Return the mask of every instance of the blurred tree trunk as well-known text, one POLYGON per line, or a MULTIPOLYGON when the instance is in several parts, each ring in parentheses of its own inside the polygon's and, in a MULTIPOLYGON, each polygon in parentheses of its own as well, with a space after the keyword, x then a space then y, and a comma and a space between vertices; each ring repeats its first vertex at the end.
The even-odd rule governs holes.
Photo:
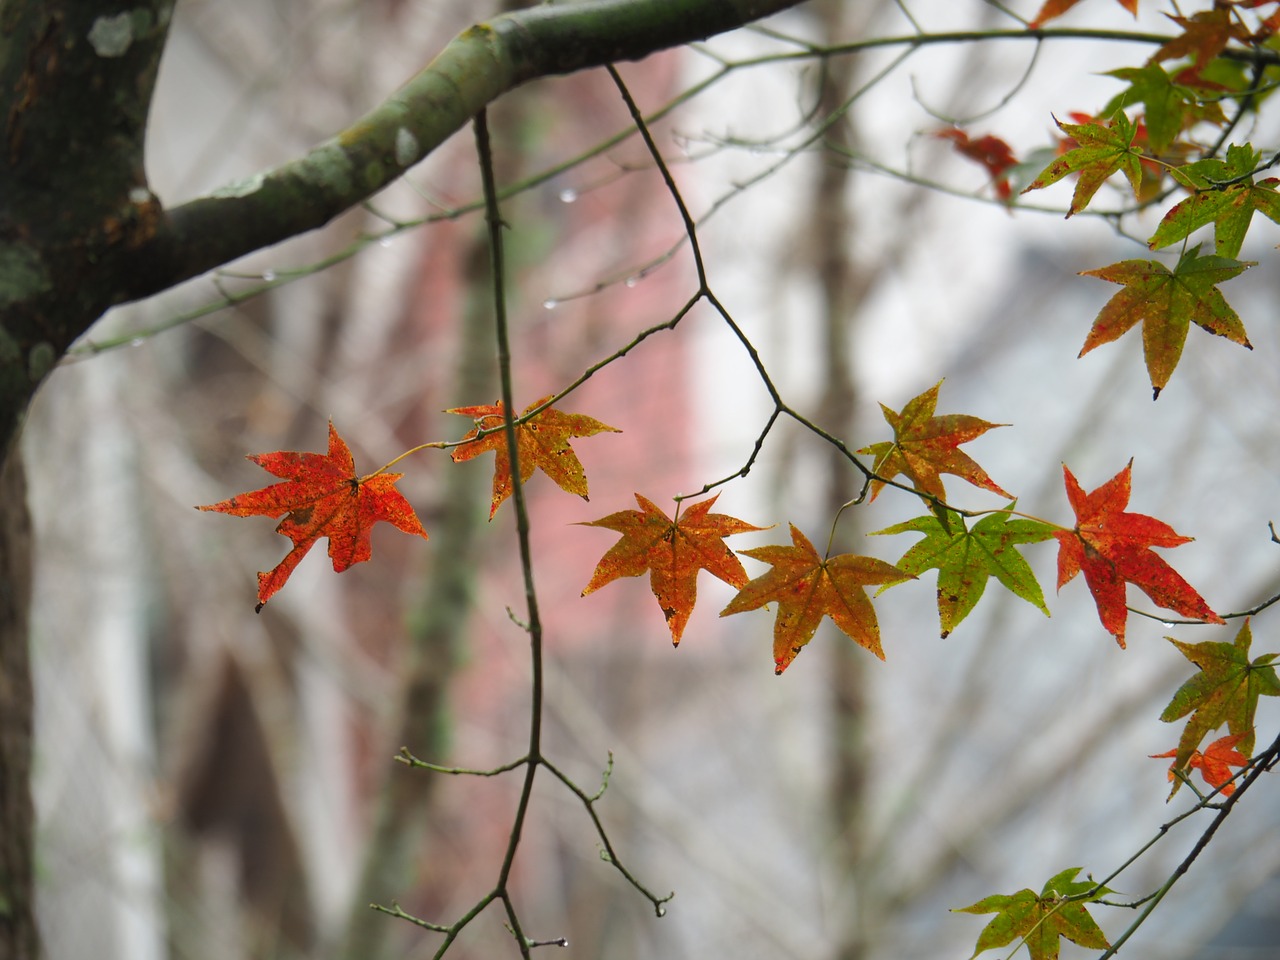
POLYGON ((27 643, 31 577, 31 530, 27 511, 24 469, 20 455, 12 455, 0 469, 0 960, 32 960, 39 952, 33 900, 33 849, 35 825, 29 782, 32 747, 32 684, 27 643))
MULTIPOLYGON (((858 225, 852 200, 853 172, 849 165, 828 155, 815 184, 808 221, 813 226, 813 262, 817 264, 822 306, 823 350, 821 424, 839 436, 853 436, 860 397, 854 377, 852 339, 864 303, 875 282, 875 265, 857 263, 850 245, 858 225)), ((829 805, 841 926, 836 935, 838 960, 862 960, 870 946, 868 895, 863 879, 864 839, 861 828, 867 798, 869 758, 865 726, 868 681, 866 652, 848 641, 832 645, 829 686, 832 732, 829 805)), ((819 117, 826 117, 842 109, 858 81, 860 59, 850 57, 828 60, 821 80, 819 117)), ((862 36, 882 4, 852 5, 831 0, 818 6, 822 37, 862 36)), ((825 515, 835 518, 842 504, 854 497, 862 479, 838 450, 827 448, 825 515)), ((833 552, 849 552, 859 531, 859 513, 842 513, 832 547, 833 552)), ((850 150, 856 145, 856 127, 848 114, 828 131, 828 140, 850 150)))
MULTIPOLYGON (((437 558, 418 603, 410 646, 402 669, 405 678, 399 725, 387 756, 403 745, 431 762, 445 762, 449 750, 448 689, 456 669, 472 606, 476 568, 477 539, 487 513, 489 489, 464 470, 448 470, 444 475, 441 502, 448 505, 431 530, 437 558)), ((340 957, 355 960, 371 960, 391 954, 389 946, 403 926, 370 909, 370 904, 410 898, 422 880, 422 866, 430 860, 424 849, 429 808, 440 774, 393 765, 378 797, 373 826, 340 957)), ((468 298, 453 394, 459 405, 491 393, 495 378, 487 235, 478 233, 465 257, 468 298)))

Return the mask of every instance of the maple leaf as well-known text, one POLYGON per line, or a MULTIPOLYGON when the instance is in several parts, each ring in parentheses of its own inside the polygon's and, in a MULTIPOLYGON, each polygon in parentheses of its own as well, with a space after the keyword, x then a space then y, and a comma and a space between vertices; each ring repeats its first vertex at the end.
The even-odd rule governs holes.
POLYGON ((1106 937, 1088 912, 1086 904, 1112 891, 1089 880, 1079 881, 1073 879, 1081 868, 1077 867, 1062 871, 1047 882, 1039 895, 1028 887, 1011 895, 991 895, 965 908, 956 908, 952 911, 978 914, 997 913, 979 935, 974 955, 990 949, 1006 946, 1017 937, 1025 944, 1032 960, 1055 960, 1059 956, 1060 938, 1064 937, 1084 948, 1103 949, 1110 947, 1106 937), (1074 901, 1068 897, 1082 897, 1074 901))
MULTIPOLYGON (((549 407, 515 427, 522 484, 530 479, 538 467, 562 489, 588 500, 588 486, 584 468, 569 443, 571 438, 587 437, 603 432, 622 432, 589 416, 565 413, 549 407)), ((496 452, 490 515, 491 520, 500 506, 511 495, 513 488, 510 458, 504 431, 499 429, 505 421, 502 401, 493 404, 453 408, 444 411, 474 418, 476 426, 451 453, 453 462, 464 462, 490 451, 496 452), (482 429, 493 431, 475 439, 482 429)), ((547 396, 526 408, 521 417, 552 398, 547 396)))
MULTIPOLYGON (((1220 738, 1212 743, 1204 752, 1193 751, 1186 764, 1187 769, 1199 769, 1205 782, 1212 788, 1221 788, 1222 796, 1229 796, 1235 792, 1236 787, 1232 780, 1231 766, 1242 767, 1248 763, 1248 757, 1235 748, 1247 734, 1239 733, 1220 738)), ((1170 766, 1168 777, 1174 784, 1168 799, 1172 799, 1183 782, 1176 772, 1179 768, 1176 762, 1170 766)), ((1177 749, 1149 756, 1152 758, 1175 758, 1177 749)))
POLYGON ((1131 460, 1115 477, 1086 495, 1065 463, 1063 469, 1067 496, 1078 520, 1075 529, 1057 531, 1053 534, 1059 543, 1057 586, 1059 590, 1082 570, 1104 626, 1124 649, 1127 607, 1125 582, 1138 586, 1156 604, 1190 618, 1217 623, 1224 622, 1201 597, 1168 563, 1151 551, 1150 547, 1176 547, 1193 539, 1177 534, 1168 524, 1148 516, 1124 511, 1130 497, 1131 460))
POLYGON ((1156 63, 1150 63, 1140 68, 1118 68, 1105 74, 1127 83, 1128 87, 1109 101, 1102 111, 1104 116, 1111 116, 1137 103, 1142 103, 1150 147, 1156 154, 1163 154, 1184 130, 1201 121, 1221 125, 1226 119, 1221 106, 1216 100, 1201 99, 1200 93, 1207 87, 1216 88, 1192 72, 1184 71, 1171 75, 1156 63))
POLYGON ((1190 56, 1194 65, 1194 74, 1198 76, 1203 69, 1224 50, 1231 40, 1242 41, 1249 39, 1250 32, 1246 26, 1238 20, 1228 7, 1220 6, 1214 9, 1195 13, 1190 18, 1166 13, 1167 17, 1183 28, 1183 33, 1162 45, 1150 59, 1153 63, 1190 56))
POLYGON ((1139 128, 1121 111, 1116 111, 1109 126, 1093 120, 1079 124, 1065 124, 1055 120, 1060 130, 1077 145, 1051 162, 1021 193, 1044 188, 1075 172, 1079 175, 1067 217, 1083 210, 1104 182, 1118 171, 1123 172, 1138 197, 1142 184, 1142 151, 1134 142, 1139 128))
POLYGON ((874 455, 873 471, 880 479, 872 480, 870 497, 874 500, 884 485, 884 481, 902 474, 909 478, 916 490, 942 500, 946 498, 941 473, 951 473, 975 485, 1007 497, 1013 496, 994 483, 983 468, 957 447, 961 444, 973 440, 991 429, 1006 425, 990 423, 973 416, 957 414, 934 416, 941 380, 935 385, 906 404, 901 413, 896 413, 884 404, 880 405, 885 419, 894 431, 894 440, 874 444, 858 449, 859 454, 874 455))
POLYGON ((936 516, 923 516, 877 531, 872 536, 914 532, 926 534, 926 538, 912 546, 896 564, 900 570, 917 575, 928 569, 938 569, 937 599, 942 637, 946 637, 970 613, 984 593, 989 578, 994 577, 1013 593, 1049 615, 1038 581, 1023 557, 1014 549, 1015 545, 1045 541, 1053 536, 1053 527, 1042 522, 1012 516, 1007 512, 997 512, 981 518, 970 531, 962 515, 953 511, 946 526, 936 516))
POLYGON ((1222 295, 1217 286, 1256 264, 1212 255, 1200 256, 1198 245, 1182 253, 1173 271, 1156 261, 1128 260, 1080 273, 1124 286, 1101 309, 1080 351, 1080 358, 1102 344, 1117 340, 1141 320, 1144 354, 1154 397, 1158 398, 1178 363, 1192 322, 1210 333, 1252 349, 1241 320, 1222 295))
POLYGON ((965 131, 955 127, 935 132, 936 137, 952 141, 957 152, 983 166, 991 177, 993 186, 999 198, 1006 201, 1011 200, 1012 192, 1006 171, 1018 165, 1018 161, 1011 148, 1005 141, 993 135, 987 135, 971 139, 965 131))
POLYGON ((1233 258, 1238 255, 1255 211, 1280 224, 1280 194, 1275 190, 1280 181, 1272 177, 1255 184, 1252 174, 1261 164, 1261 153, 1248 144, 1228 146, 1226 159, 1210 158, 1175 169, 1173 176, 1193 193, 1168 211, 1149 241, 1149 245, 1153 250, 1183 240, 1197 229, 1212 223, 1215 229, 1215 253, 1221 257, 1233 258))
POLYGON ((1161 721, 1174 722, 1191 713, 1179 741, 1174 766, 1182 769, 1207 734, 1225 724, 1231 734, 1241 734, 1240 747, 1251 755, 1254 745, 1254 719, 1259 696, 1280 696, 1280 683, 1273 665, 1277 654, 1264 654, 1250 662, 1249 656, 1252 638, 1250 622, 1246 619, 1233 643, 1207 642, 1191 644, 1168 638, 1200 671, 1182 685, 1161 714, 1161 721))
POLYGON ((778 602, 774 631, 773 651, 776 674, 780 675, 814 635, 824 616, 830 617, 842 632, 883 660, 877 617, 863 586, 878 584, 893 584, 916 578, 891 564, 871 557, 845 554, 823 559, 807 538, 792 524, 790 529, 793 546, 773 545, 740 551, 744 555, 771 565, 771 570, 746 584, 721 613, 721 617, 760 608, 769 602, 778 602))
POLYGON ((652 590, 666 618, 674 645, 678 645, 696 602, 696 581, 699 570, 706 570, 734 587, 743 587, 749 579, 740 561, 722 540, 725 536, 764 529, 727 515, 709 513, 717 495, 678 511, 675 519, 668 518, 654 503, 637 493, 635 498, 641 509, 621 511, 580 525, 605 527, 622 534, 622 539, 604 554, 582 595, 586 595, 622 576, 638 576, 649 570, 652 590))
MULTIPOLYGON (((1047 0, 1036 15, 1028 24, 1028 29, 1039 29, 1044 23, 1061 16, 1077 4, 1081 0, 1047 0)), ((1120 5, 1135 17, 1137 16, 1138 0, 1116 0, 1120 5)))
POLYGON ((275 530, 293 541, 294 547, 271 572, 258 572, 258 612, 283 586, 302 558, 322 536, 329 539, 328 551, 335 573, 371 558, 371 528, 379 521, 389 522, 406 533, 428 538, 410 503, 393 486, 404 474, 377 473, 364 477, 357 477, 351 452, 330 421, 328 454, 282 451, 248 456, 257 465, 286 481, 197 508, 243 517, 259 515, 278 517, 287 514, 275 530))
POLYGON ((1265 18, 1261 21, 1256 37, 1258 43, 1262 43, 1266 41, 1274 34, 1280 30, 1280 9, 1265 18))

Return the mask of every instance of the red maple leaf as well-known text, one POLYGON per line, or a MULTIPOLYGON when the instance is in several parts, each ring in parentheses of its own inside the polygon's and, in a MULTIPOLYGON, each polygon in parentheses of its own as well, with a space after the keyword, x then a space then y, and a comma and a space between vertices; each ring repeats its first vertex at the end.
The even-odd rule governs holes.
POLYGON ((1176 547, 1194 539, 1177 534, 1168 524, 1148 516, 1124 511, 1130 497, 1131 461, 1119 474, 1087 495, 1064 463, 1063 470, 1068 498, 1078 520, 1075 529, 1054 532, 1060 546, 1058 561, 1058 590, 1082 571, 1095 601, 1102 624, 1124 648, 1127 615, 1126 582, 1140 587, 1154 603, 1191 618, 1216 623, 1224 622, 1171 566, 1151 551, 1151 547, 1176 547))
POLYGON ((1011 147, 1003 140, 991 134, 971 139, 965 131, 955 127, 935 132, 936 137, 952 141, 957 152, 983 166, 989 172, 995 190, 1000 199, 1007 201, 1012 198, 1012 190, 1006 172, 1018 163, 1011 147))
POLYGON ((621 511, 583 525, 604 527, 622 534, 622 538, 604 554, 584 592, 584 596, 622 576, 637 576, 649 571, 652 590, 666 618, 674 645, 678 645, 696 602, 696 583, 698 572, 704 569, 735 587, 742 587, 749 579, 741 563, 724 542, 725 536, 764 529, 727 515, 709 513, 717 497, 695 503, 671 519, 653 503, 637 493, 635 498, 641 509, 621 511))
MULTIPOLYGON (((1188 769, 1199 769, 1204 780, 1210 787, 1221 788, 1222 796, 1230 796, 1237 788, 1231 781, 1233 777, 1231 766, 1242 767, 1248 763, 1248 758, 1235 747, 1247 734, 1241 733, 1223 737, 1210 744, 1203 753, 1197 750, 1192 753, 1187 763, 1188 769)), ((1176 778, 1176 763, 1169 768, 1168 779, 1176 783, 1170 797, 1175 793, 1181 781, 1176 778)), ((1174 749, 1161 754, 1151 755, 1151 758, 1174 758, 1178 751, 1174 749)))
POLYGON ((393 486, 404 474, 377 473, 362 477, 356 475, 351 452, 330 421, 328 454, 277 451, 247 457, 264 469, 286 481, 198 508, 242 517, 260 515, 275 517, 287 514, 275 529, 292 540, 295 546, 271 572, 258 574, 258 610, 281 589, 302 558, 320 538, 327 536, 334 572, 340 572, 371 557, 371 529, 377 521, 388 521, 404 532, 428 538, 411 505, 393 486))
MULTIPOLYGON (((1078 0, 1046 0, 1042 7, 1033 20, 1028 23, 1028 29, 1038 29, 1046 22, 1061 16, 1080 1, 1078 0)), ((1138 0, 1117 0, 1117 2, 1136 18, 1137 14, 1138 0)))
MULTIPOLYGON (((604 432, 622 432, 589 416, 564 413, 553 408, 546 408, 527 421, 516 426, 517 445, 522 483, 530 479, 535 469, 540 468, 562 489, 588 500, 588 487, 584 468, 568 442, 573 438, 585 437, 604 432)), ((511 495, 513 487, 509 453, 504 431, 499 429, 504 423, 504 406, 500 400, 495 404, 452 408, 444 412, 475 418, 476 426, 450 454, 454 462, 464 462, 492 450, 496 455, 492 492, 490 520, 504 500, 511 495), (474 440, 483 429, 492 431, 474 440)), ((521 416, 552 399, 548 395, 527 407, 521 416)))
POLYGON ((870 557, 844 554, 824 559, 795 525, 790 526, 793 546, 773 545, 740 551, 745 555, 772 565, 772 570, 746 584, 719 615, 723 616, 756 609, 770 602, 777 602, 773 649, 776 674, 780 675, 814 635, 824 616, 829 616, 847 636, 883 660, 884 656, 875 611, 863 587, 870 584, 896 584, 916 577, 887 562, 870 557))
POLYGON ((1257 43, 1262 43, 1269 39, 1275 33, 1280 30, 1280 9, 1273 13, 1261 21, 1256 37, 1257 43))

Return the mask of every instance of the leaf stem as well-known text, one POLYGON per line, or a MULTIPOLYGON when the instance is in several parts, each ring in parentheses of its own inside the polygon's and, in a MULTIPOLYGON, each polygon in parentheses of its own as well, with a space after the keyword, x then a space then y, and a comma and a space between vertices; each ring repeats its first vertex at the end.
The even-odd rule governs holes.
POLYGON ((407 747, 402 747, 393 760, 415 769, 424 769, 445 774, 461 776, 493 777, 518 768, 525 765, 530 759, 526 756, 492 769, 477 769, 445 766, 422 760, 411 753, 407 747))
POLYGON ((371 473, 359 478, 359 482, 363 483, 387 471, 406 458, 425 449, 442 449, 450 445, 443 441, 435 441, 421 444, 410 449, 401 454, 371 473))

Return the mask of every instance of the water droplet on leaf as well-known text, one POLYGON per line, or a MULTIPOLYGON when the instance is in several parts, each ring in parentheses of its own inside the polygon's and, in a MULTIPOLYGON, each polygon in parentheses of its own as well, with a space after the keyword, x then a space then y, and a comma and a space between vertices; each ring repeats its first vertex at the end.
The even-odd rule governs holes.
POLYGON ((564 188, 559 193, 559 199, 566 204, 570 204, 576 201, 579 195, 575 189, 569 188, 564 188))

